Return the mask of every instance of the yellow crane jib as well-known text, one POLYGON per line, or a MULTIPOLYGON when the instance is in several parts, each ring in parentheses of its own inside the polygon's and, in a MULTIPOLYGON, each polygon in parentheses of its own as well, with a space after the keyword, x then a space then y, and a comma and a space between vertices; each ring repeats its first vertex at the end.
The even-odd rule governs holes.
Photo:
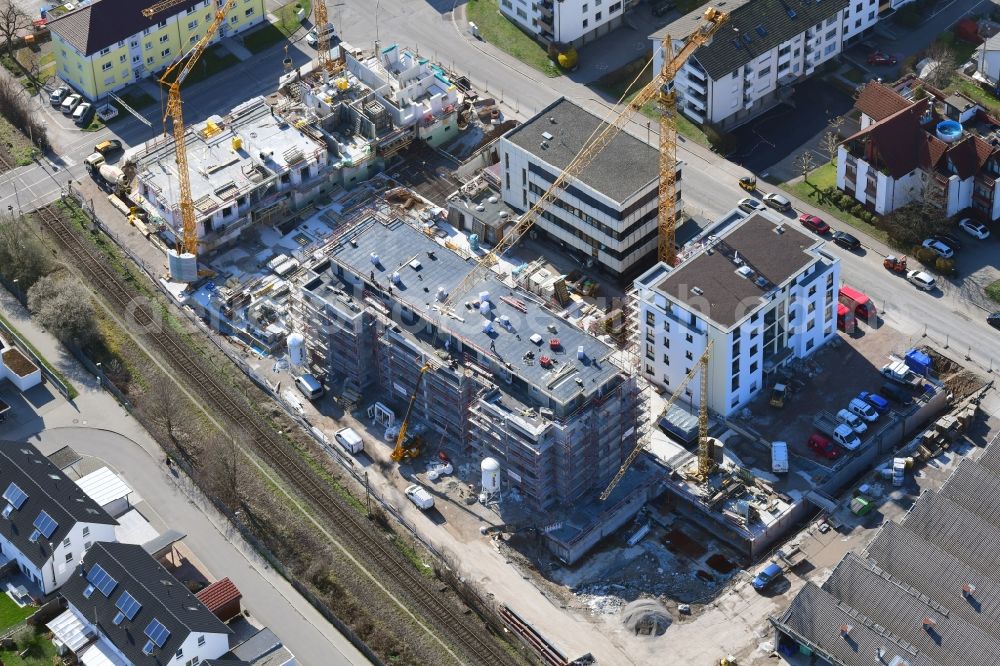
MULTIPOLYGON (((627 103, 614 118, 607 120, 596 128, 580 150, 540 197, 520 218, 512 229, 490 250, 452 291, 444 305, 455 303, 486 276, 491 266, 526 234, 562 190, 568 186, 568 180, 579 176, 621 131, 635 112, 650 102, 660 100, 664 110, 661 117, 660 148, 659 230, 658 257, 672 264, 675 256, 674 241, 674 225, 676 209, 676 129, 675 125, 676 105, 676 92, 665 95, 666 105, 660 98, 663 92, 672 90, 675 75, 686 60, 701 46, 709 42, 713 36, 728 19, 730 15, 710 7, 703 15, 705 23, 683 40, 682 48, 674 55, 672 37, 664 37, 664 68, 627 103)), ((630 93, 626 92, 620 103, 630 93)))
MULTIPOLYGON (((185 56, 174 62, 159 79, 159 83, 168 88, 168 97, 163 119, 165 134, 168 117, 172 120, 172 130, 175 146, 175 153, 180 194, 180 209, 182 225, 182 238, 179 249, 196 256, 198 248, 196 221, 192 197, 189 168, 184 137, 185 129, 180 88, 186 78, 193 68, 224 21, 226 15, 236 3, 236 0, 228 0, 216 12, 213 22, 208 26, 205 33, 185 56)), ((149 17, 182 3, 184 0, 163 0, 142 11, 143 15, 149 17)))
POLYGON ((425 363, 420 369, 414 390, 410 400, 396 440, 394 449, 391 454, 392 461, 398 462, 408 457, 412 458, 419 454, 419 445, 406 447, 405 442, 405 438, 409 423, 409 419, 415 402, 417 398, 422 381, 425 374, 431 367, 430 363, 425 363))

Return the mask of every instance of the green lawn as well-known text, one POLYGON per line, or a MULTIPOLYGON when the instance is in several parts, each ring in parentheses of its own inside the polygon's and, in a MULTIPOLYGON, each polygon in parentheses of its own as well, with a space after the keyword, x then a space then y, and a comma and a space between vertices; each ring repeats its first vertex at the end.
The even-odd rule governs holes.
POLYGON ((837 207, 833 203, 821 198, 824 189, 828 187, 836 187, 836 166, 829 162, 810 172, 808 182, 802 181, 785 183, 780 186, 799 199, 806 201, 867 234, 884 242, 888 239, 886 233, 852 214, 837 207))
POLYGON ((55 646, 50 638, 44 632, 22 632, 15 633, 16 648, 12 650, 0 650, 0 660, 4 666, 51 666, 55 663, 59 663, 55 646))
POLYGON ((19 131, 4 118, 0 117, 0 140, 6 145, 8 150, 18 166, 23 166, 32 164, 33 158, 41 154, 39 150, 31 144, 27 136, 19 131))
POLYGON ((606 94, 610 101, 618 102, 624 98, 624 102, 630 101, 641 89, 652 81, 652 66, 649 64, 652 56, 648 53, 603 76, 591 85, 598 90, 606 94))
MULTIPOLYGON (((38 609, 32 606, 20 607, 5 593, 0 593, 0 631, 4 631, 9 628, 23 621, 38 609)), ((6 657, 2 663, 6 664, 6 657)))
POLYGON ((956 79, 946 88, 950 92, 959 92, 979 103, 989 112, 996 114, 1000 114, 1000 99, 991 94, 975 83, 962 77, 956 76, 956 79))
POLYGON ((468 20, 476 24, 482 38, 521 61, 533 67, 549 77, 559 76, 561 72, 549 59, 546 49, 535 41, 499 12, 497 0, 468 0, 466 7, 468 20))
POLYGON ((1000 280, 996 280, 990 284, 985 288, 985 292, 988 297, 996 303, 1000 304, 1000 280))
POLYGON ((302 26, 297 14, 298 9, 302 8, 306 17, 311 17, 311 0, 292 0, 281 7, 274 13, 278 20, 274 24, 269 22, 249 33, 243 39, 243 46, 253 53, 258 53, 291 36, 302 26))

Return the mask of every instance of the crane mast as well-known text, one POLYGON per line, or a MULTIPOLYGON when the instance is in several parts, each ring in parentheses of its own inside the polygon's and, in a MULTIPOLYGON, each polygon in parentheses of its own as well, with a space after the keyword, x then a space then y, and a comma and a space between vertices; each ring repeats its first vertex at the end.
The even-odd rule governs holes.
MULTIPOLYGON (((165 131, 168 118, 172 120, 172 130, 175 146, 175 155, 180 193, 180 209, 182 225, 182 234, 178 250, 193 255, 197 255, 198 247, 198 239, 186 147, 184 138, 186 130, 183 118, 181 86, 203 53, 223 22, 227 13, 236 4, 236 0, 227 0, 224 5, 217 10, 213 21, 203 35, 185 57, 179 59, 167 68, 158 82, 168 88, 168 97, 163 119, 165 131)), ((142 14, 147 18, 183 3, 186 0, 163 0, 143 10, 142 14)))
POLYGON ((391 459, 397 463, 406 457, 412 457, 419 454, 411 448, 405 447, 405 436, 408 428, 410 416, 415 402, 417 398, 422 381, 425 374, 431 367, 430 363, 425 363, 419 371, 414 390, 410 400, 396 440, 394 449, 391 454, 391 459))
POLYGON ((327 29, 329 25, 328 10, 324 0, 314 0, 314 20, 317 39, 317 57, 320 70, 330 75, 335 75, 343 69, 342 59, 335 60, 330 57, 330 51, 331 31, 327 29))
POLYGON ((658 258, 672 264, 675 258, 674 242, 676 210, 676 127, 677 97, 672 84, 677 72, 699 47, 708 43, 719 29, 728 21, 729 14, 709 7, 703 15, 704 23, 693 33, 685 38, 680 49, 674 53, 672 36, 665 36, 662 44, 665 61, 662 71, 655 74, 651 82, 639 90, 627 106, 612 119, 596 128, 582 148, 533 205, 451 292, 444 304, 454 303, 485 277, 487 271, 532 228, 539 217, 567 186, 569 180, 579 176, 620 132, 635 112, 651 101, 658 100, 663 107, 660 123, 660 142, 658 226, 658 258))

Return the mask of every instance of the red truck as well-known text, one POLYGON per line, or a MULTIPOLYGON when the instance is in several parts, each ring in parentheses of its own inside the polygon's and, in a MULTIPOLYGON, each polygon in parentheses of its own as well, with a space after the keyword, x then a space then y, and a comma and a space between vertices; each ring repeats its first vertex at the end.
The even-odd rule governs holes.
POLYGON ((877 311, 874 302, 864 293, 847 286, 842 286, 839 291, 839 302, 844 305, 853 309, 857 317, 864 319, 871 320, 876 317, 877 311))
POLYGON ((849 334, 853 334, 855 327, 855 311, 842 303, 838 303, 837 310, 837 319, 838 329, 849 334))

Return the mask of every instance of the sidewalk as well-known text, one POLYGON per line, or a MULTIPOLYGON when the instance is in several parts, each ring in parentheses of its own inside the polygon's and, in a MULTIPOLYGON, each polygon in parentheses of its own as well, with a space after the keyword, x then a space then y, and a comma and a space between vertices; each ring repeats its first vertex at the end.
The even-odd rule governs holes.
POLYGON ((42 355, 71 381, 81 394, 72 404, 61 399, 50 402, 39 413, 40 419, 5 434, 10 439, 31 439, 43 446, 57 442, 59 446, 70 444, 81 453, 101 458, 120 471, 158 514, 162 523, 187 533, 187 543, 218 579, 228 575, 244 593, 244 606, 260 621, 270 627, 295 655, 299 663, 309 666, 360 666, 370 664, 359 652, 248 545, 186 476, 171 476, 160 462, 165 454, 148 433, 107 393, 98 386, 96 378, 79 365, 55 338, 37 326, 11 294, 0 289, 0 311, 42 355))

